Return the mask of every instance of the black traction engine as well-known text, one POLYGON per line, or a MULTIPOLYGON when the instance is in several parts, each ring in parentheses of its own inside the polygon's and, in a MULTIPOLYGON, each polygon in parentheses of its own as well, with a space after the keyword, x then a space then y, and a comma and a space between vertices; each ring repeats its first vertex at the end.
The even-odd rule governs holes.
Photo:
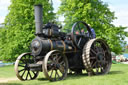
POLYGON ((71 33, 67 33, 61 32, 60 31, 61 28, 56 25, 52 23, 47 23, 47 24, 43 26, 42 17, 42 6, 40 5, 35 5, 35 12, 36 32, 36 36, 34 40, 32 41, 30 46, 31 48, 31 52, 21 54, 17 59, 15 63, 15 68, 16 76, 21 80, 32 80, 36 78, 37 77, 39 72, 43 72, 46 78, 50 80, 51 81, 55 81, 64 79, 67 75, 69 73, 79 74, 86 73, 89 75, 99 75, 108 73, 110 69, 112 61, 111 60, 111 53, 107 44, 104 40, 100 39, 92 38, 92 33, 89 26, 85 22, 81 21, 75 23, 72 27, 71 33))

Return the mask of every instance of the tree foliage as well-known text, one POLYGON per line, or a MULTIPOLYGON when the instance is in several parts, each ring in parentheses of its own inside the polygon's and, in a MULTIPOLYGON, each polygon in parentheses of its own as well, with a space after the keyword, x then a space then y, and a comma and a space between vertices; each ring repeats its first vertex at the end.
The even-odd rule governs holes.
POLYGON ((0 56, 2 60, 7 60, 11 61, 16 59, 18 55, 24 52, 28 52, 29 50, 29 46, 31 41, 34 37, 35 30, 34 7, 35 4, 42 4, 43 6, 43 22, 44 24, 50 21, 55 19, 55 14, 53 12, 53 8, 49 1, 50 0, 11 0, 11 4, 8 9, 9 9, 9 13, 6 17, 5 22, 5 30, 4 28, 1 32, 0 30, 0 56))
POLYGON ((125 36, 128 36, 127 33, 128 35, 128 33, 124 31, 126 28, 127 27, 123 27, 121 26, 117 27, 112 24, 113 20, 117 19, 116 18, 114 15, 114 12, 111 12, 109 8, 108 9, 108 4, 103 2, 104 1, 98 0, 61 0, 61 5, 59 9, 58 14, 63 15, 65 18, 64 22, 65 24, 64 29, 68 30, 72 28, 73 23, 77 22, 78 21, 84 21, 89 24, 91 25, 91 27, 95 29, 96 34, 97 38, 104 38, 102 39, 106 40, 110 47, 112 51, 116 53, 117 54, 121 53, 122 49, 121 43, 122 44, 126 43, 125 42, 124 40, 125 36))

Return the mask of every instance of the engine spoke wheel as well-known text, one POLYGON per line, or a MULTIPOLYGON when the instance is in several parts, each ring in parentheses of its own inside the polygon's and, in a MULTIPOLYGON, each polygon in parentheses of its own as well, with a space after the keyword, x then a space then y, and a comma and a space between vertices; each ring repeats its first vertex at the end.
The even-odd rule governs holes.
POLYGON ((51 52, 47 53, 44 59, 43 68, 42 66, 45 77, 51 81, 56 81, 63 80, 67 75, 68 67, 68 63, 67 59, 65 55, 59 51, 53 50, 54 51, 49 51, 51 52))
POLYGON ((111 67, 112 61, 111 57, 111 53, 107 44, 107 42, 106 44, 103 40, 99 39, 90 39, 92 40, 88 41, 88 43, 84 46, 82 58, 83 58, 83 62, 86 69, 90 76, 90 72, 91 74, 92 75, 96 75, 107 74, 109 71, 111 67))
POLYGON ((83 49, 83 47, 86 41, 89 41, 87 40, 92 38, 92 33, 90 27, 88 26, 89 25, 84 22, 80 21, 75 23, 74 23, 72 27, 71 36, 72 39, 75 46, 79 49, 83 49), (87 37, 88 37, 88 38, 87 39, 87 37))
POLYGON ((39 72, 37 71, 31 71, 29 65, 30 64, 34 63, 34 59, 33 61, 31 53, 24 53, 20 55, 17 59, 15 63, 15 69, 16 75, 18 78, 19 79, 23 81, 27 80, 31 80, 35 79, 38 75, 39 72))

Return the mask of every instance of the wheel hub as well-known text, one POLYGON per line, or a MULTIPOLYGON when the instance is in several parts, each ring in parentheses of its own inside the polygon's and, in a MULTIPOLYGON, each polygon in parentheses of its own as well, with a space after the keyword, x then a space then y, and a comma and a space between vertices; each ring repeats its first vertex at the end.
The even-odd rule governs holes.
POLYGON ((59 69, 60 68, 60 64, 56 64, 56 68, 59 69))
POLYGON ((28 70, 29 72, 30 68, 28 65, 29 64, 25 64, 25 70, 28 70))
POLYGON ((97 57, 99 61, 101 61, 105 58, 104 57, 103 53, 99 52, 101 53, 97 53, 97 57))

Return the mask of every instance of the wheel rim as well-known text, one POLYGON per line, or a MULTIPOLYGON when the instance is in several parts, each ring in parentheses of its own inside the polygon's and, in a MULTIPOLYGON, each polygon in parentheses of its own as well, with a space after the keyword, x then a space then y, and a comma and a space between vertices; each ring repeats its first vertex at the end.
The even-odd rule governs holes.
POLYGON ((84 43, 85 45, 84 40, 85 42, 88 41, 84 39, 88 39, 84 37, 89 37, 91 40, 92 36, 91 33, 92 35, 90 28, 85 22, 80 21, 78 22, 77 22, 73 25, 71 33, 71 37, 73 41, 73 43, 78 47, 76 48, 83 49, 84 43), (84 33, 87 32, 85 33, 89 32, 88 36, 87 34, 84 33))
POLYGON ((98 75, 100 74, 104 74, 108 73, 111 67, 111 62, 112 64, 111 59, 111 53, 110 53, 108 45, 102 40, 100 39, 93 39, 89 41, 84 47, 83 52, 83 56, 82 56, 84 64, 88 73, 89 72, 92 74, 98 75))
POLYGON ((62 80, 67 76, 68 66, 68 62, 66 56, 63 56, 65 55, 60 52, 55 50, 54 51, 50 51, 50 52, 46 54, 44 61, 43 68, 44 74, 46 77, 47 78, 51 81, 55 81, 62 80))
POLYGON ((20 55, 17 59, 15 63, 15 69, 16 75, 18 78, 19 79, 23 81, 27 80, 31 80, 35 79, 38 75, 38 72, 36 71, 31 71, 29 65, 30 64, 34 63, 34 61, 33 61, 31 53, 24 53, 20 55))

